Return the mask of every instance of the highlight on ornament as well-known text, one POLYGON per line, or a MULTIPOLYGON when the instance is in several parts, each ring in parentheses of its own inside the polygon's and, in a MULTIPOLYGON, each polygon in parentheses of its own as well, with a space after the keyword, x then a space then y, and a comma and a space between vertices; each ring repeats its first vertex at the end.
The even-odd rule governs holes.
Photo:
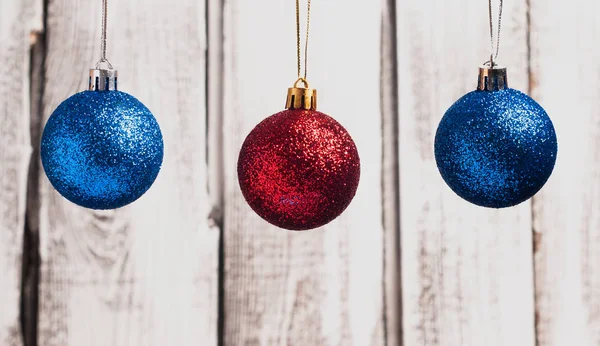
POLYGON ((69 201, 84 207, 94 209, 115 209, 126 205, 136 200, 148 190, 158 175, 163 159, 163 139, 158 123, 148 108, 131 95, 117 90, 117 72, 105 58, 105 26, 103 24, 102 57, 94 69, 90 69, 89 90, 77 93, 61 103, 51 115, 45 126, 41 141, 41 159, 46 175, 56 190, 69 201))
POLYGON ((466 200, 480 206, 495 208, 502 208, 516 205, 532 197, 542 188, 552 173, 557 155, 557 140, 553 124, 544 109, 530 97, 519 91, 508 88, 506 68, 497 66, 481 66, 477 90, 469 93, 461 98, 446 112, 439 125, 435 138, 435 158, 442 177, 453 191, 466 200))
POLYGON ((243 143, 238 160, 238 177, 241 190, 250 207, 261 217, 273 225, 290 230, 306 230, 323 226, 338 217, 348 206, 356 193, 360 177, 360 161, 355 144, 346 129, 331 117, 316 110, 316 90, 310 88, 302 77, 288 92, 286 109, 265 119, 252 130, 243 143), (305 83, 304 87, 298 87, 299 82, 305 83))

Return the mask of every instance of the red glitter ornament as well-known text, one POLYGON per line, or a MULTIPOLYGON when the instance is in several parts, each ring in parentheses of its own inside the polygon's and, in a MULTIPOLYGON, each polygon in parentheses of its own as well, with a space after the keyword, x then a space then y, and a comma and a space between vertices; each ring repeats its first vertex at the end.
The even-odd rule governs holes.
POLYGON ((271 224, 290 230, 307 230, 327 224, 341 214, 351 202, 358 186, 360 174, 360 161, 356 147, 350 135, 339 123, 329 116, 316 110, 316 91, 308 88, 306 81, 301 78, 306 88, 295 87, 288 90, 287 110, 270 116, 257 125, 247 137, 241 149, 238 161, 238 175, 240 187, 247 202, 256 213, 271 224))

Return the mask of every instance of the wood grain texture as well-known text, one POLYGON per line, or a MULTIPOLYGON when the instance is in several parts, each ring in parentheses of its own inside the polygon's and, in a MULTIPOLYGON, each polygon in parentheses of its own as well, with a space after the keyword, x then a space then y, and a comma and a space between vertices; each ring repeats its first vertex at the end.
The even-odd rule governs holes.
POLYGON ((36 11, 39 7, 35 1, 20 1, 0 0, 0 159, 0 271, 1 275, 0 282, 0 345, 17 346, 23 345, 20 323, 20 308, 22 256, 25 221, 27 178, 31 152, 29 128, 30 104, 29 90, 30 48, 30 32, 40 29, 41 13, 36 11))
MULTIPOLYGON (((259 121, 283 109, 287 90, 296 78, 294 1, 268 0, 255 1, 231 0, 225 2, 225 92, 224 113, 225 145, 224 315, 224 345, 345 345, 383 345, 382 311, 383 275, 381 188, 381 132, 379 87, 380 37, 380 4, 354 0, 312 1, 308 80, 319 92, 319 109, 335 118, 346 127, 356 142, 361 159, 361 181, 355 199, 343 215, 324 227, 312 231, 292 232, 270 226, 253 212, 244 200, 239 188, 236 172, 238 154, 244 138, 259 121)), ((306 2, 302 0, 301 5, 304 18, 306 2)))
POLYGON ((41 165, 39 144, 43 128, 42 121, 44 75, 45 48, 46 50, 45 35, 43 31, 38 31, 31 35, 32 40, 30 65, 30 141, 32 148, 31 158, 28 171, 26 217, 25 221, 22 269, 21 308, 20 312, 24 346, 32 346, 37 344, 38 307, 40 268, 39 241, 39 193, 40 169, 41 165))
MULTIPOLYGON (((114 211, 91 211, 76 206, 63 199, 50 185, 43 172, 40 183, 40 245, 42 262, 40 291, 39 344, 46 346, 89 346, 216 345, 217 297, 218 229, 208 225, 209 206, 206 184, 206 119, 205 62, 206 42, 204 1, 167 2, 156 0, 109 2, 108 27, 108 58, 119 71, 119 89, 133 94, 154 113, 162 129, 165 146, 163 167, 153 187, 140 199, 131 205, 114 211)), ((99 58, 101 2, 53 0, 48 4, 46 78, 44 98, 44 117, 48 117, 60 102, 86 87, 87 71, 99 58)))
POLYGON ((382 0, 381 46, 381 82, 382 132, 383 155, 382 178, 383 197, 382 201, 384 233, 384 327, 386 346, 402 345, 402 325, 400 255, 399 185, 398 124, 398 85, 396 0, 382 0))
POLYGON ((600 51, 597 46, 600 39, 600 25, 598 21, 600 2, 582 0, 571 2, 531 0, 531 63, 532 95, 544 106, 554 123, 558 137, 559 149, 556 167, 546 186, 534 201, 535 258, 537 335, 539 346, 560 346, 564 345, 595 346, 600 344, 600 212, 600 171, 598 166, 600 137, 599 107, 600 103, 600 51))
POLYGON ((207 123, 208 129, 207 133, 208 153, 207 161, 208 169, 208 173, 207 178, 210 201, 213 208, 211 212, 211 219, 216 223, 222 226, 223 220, 223 200, 224 180, 223 171, 224 167, 223 150, 223 138, 224 134, 223 123, 223 29, 223 0, 207 0, 207 40, 208 44, 207 65, 207 115, 208 119, 207 123))
MULTIPOLYGON (((461 199, 447 187, 438 172, 433 153, 433 145, 436 128, 445 111, 460 97, 476 87, 478 68, 490 55, 488 27, 487 2, 478 0, 436 1, 405 0, 397 2, 398 32, 400 195, 401 254, 404 345, 481 346, 534 345, 534 323, 530 202, 505 210, 493 210, 474 206, 461 199)), ((505 2, 502 43, 499 62, 509 67, 510 81, 513 88, 527 90, 527 32, 526 1, 505 2)))

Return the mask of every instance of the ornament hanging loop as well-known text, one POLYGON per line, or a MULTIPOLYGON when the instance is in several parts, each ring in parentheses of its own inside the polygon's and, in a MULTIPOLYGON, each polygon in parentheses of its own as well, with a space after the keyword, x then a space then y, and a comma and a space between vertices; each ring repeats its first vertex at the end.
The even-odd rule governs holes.
POLYGON ((114 69, 112 65, 106 57, 106 47, 107 25, 107 0, 102 0, 102 23, 101 46, 101 57, 93 69, 90 69, 89 76, 88 90, 93 91, 102 91, 117 90, 118 71, 114 69))
MULTIPOLYGON (((296 29, 297 51, 297 70, 298 78, 302 78, 301 57, 301 42, 300 19, 300 1, 296 0, 296 29)), ((308 0, 307 7, 307 13, 306 30, 304 52, 304 80, 307 76, 307 64, 308 44, 310 24, 311 0, 308 0)))
POLYGON ((109 61, 105 59, 100 59, 95 65, 94 69, 103 69, 112 70, 114 69, 112 65, 109 61), (105 63, 105 67, 101 66, 105 63))
POLYGON ((101 46, 100 44, 101 51, 101 55, 100 59, 96 64, 94 70, 113 70, 113 67, 106 57, 107 28, 107 4, 108 0, 102 0, 102 17, 101 40, 101 46), (101 66, 105 63, 106 67, 101 66))
POLYGON ((301 43, 300 20, 300 1, 296 0, 296 28, 297 50, 297 66, 298 78, 293 85, 293 87, 288 89, 285 109, 293 109, 316 110, 317 104, 317 91, 314 89, 310 89, 309 84, 306 78, 307 74, 307 61, 308 43, 310 24, 310 18, 311 0, 308 0, 306 29, 306 33, 304 51, 304 76, 302 76, 301 55, 301 43), (300 87, 301 82, 305 87, 300 87))
POLYGON ((304 88, 307 89, 309 88, 309 85, 306 79, 302 77, 299 77, 294 84, 293 88, 299 88, 298 84, 301 83, 305 84, 304 85, 304 88))
POLYGON ((107 30, 107 1, 109 0, 102 0, 102 25, 101 46, 101 58, 99 62, 109 62, 106 58, 106 52, 107 30))
POLYGON ((494 28, 493 21, 492 0, 488 0, 489 16, 490 38, 490 47, 491 49, 490 60, 485 64, 489 63, 492 68, 496 65, 495 61, 498 57, 500 45, 500 39, 502 19, 503 9, 503 0, 499 0, 499 8, 497 30, 496 40, 494 40, 494 28))

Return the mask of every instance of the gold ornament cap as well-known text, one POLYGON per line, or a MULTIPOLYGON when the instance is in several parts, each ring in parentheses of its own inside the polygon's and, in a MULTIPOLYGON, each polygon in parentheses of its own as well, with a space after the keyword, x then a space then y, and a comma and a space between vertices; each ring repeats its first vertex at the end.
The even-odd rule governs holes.
POLYGON ((479 67, 479 72, 477 90, 484 91, 496 91, 503 90, 508 88, 507 73, 506 67, 493 64, 488 65, 483 65, 479 67))
POLYGON ((310 89, 308 83, 305 78, 298 78, 295 83, 293 87, 288 89, 286 104, 285 109, 295 109, 316 110, 317 106, 317 91, 314 89, 310 89), (300 81, 304 84, 303 88, 299 87, 300 81))

